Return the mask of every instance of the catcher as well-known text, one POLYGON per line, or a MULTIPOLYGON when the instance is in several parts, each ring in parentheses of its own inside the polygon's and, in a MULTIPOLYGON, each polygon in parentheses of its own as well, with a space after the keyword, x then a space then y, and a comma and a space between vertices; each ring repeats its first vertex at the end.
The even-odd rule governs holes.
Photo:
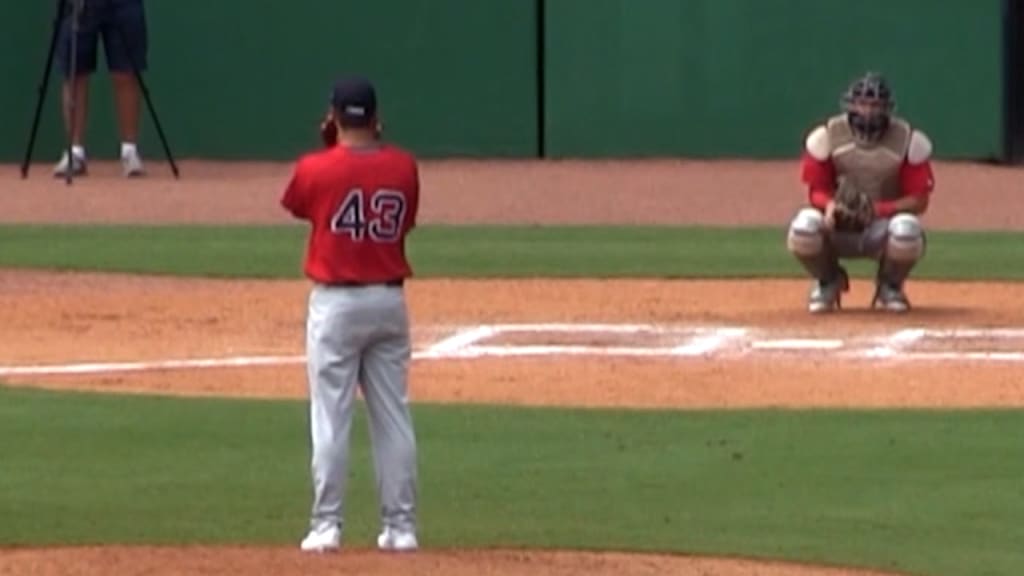
POLYGON ((842 294, 849 290, 848 274, 838 261, 842 258, 868 258, 878 261, 875 294, 871 304, 892 312, 905 312, 911 307, 903 286, 912 269, 925 254, 925 236, 919 217, 926 212, 934 185, 931 163, 932 144, 924 133, 911 127, 907 121, 894 115, 895 102, 885 79, 877 73, 868 73, 851 84, 842 98, 842 112, 813 129, 807 137, 801 163, 801 179, 808 187, 810 207, 802 208, 791 222, 787 237, 787 248, 817 281, 810 295, 808 309, 813 314, 839 309, 842 294))

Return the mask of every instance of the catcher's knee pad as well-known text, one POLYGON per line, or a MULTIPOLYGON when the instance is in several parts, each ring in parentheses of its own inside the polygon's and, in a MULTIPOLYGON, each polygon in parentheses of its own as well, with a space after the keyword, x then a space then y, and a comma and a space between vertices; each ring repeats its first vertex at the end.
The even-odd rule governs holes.
POLYGON ((925 247, 925 236, 920 221, 916 216, 909 214, 899 214, 892 217, 888 224, 888 234, 885 252, 886 258, 892 261, 903 262, 913 262, 918 260, 923 256, 925 247))
POLYGON ((808 257, 816 256, 824 250, 824 215, 815 208, 806 208, 801 210, 791 222, 787 237, 787 249, 795 255, 808 257))

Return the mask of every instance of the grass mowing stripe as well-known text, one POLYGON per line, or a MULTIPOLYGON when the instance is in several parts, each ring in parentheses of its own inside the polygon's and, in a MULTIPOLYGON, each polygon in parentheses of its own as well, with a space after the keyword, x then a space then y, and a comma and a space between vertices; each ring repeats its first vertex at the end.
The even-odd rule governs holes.
MULTIPOLYGON (((1024 539, 1024 459, 1019 458, 1019 438, 1024 437, 1024 413, 1016 411, 958 412, 847 412, 825 411, 656 412, 419 406, 414 407, 420 448, 422 538, 429 547, 521 546, 591 548, 753 555, 904 570, 936 576, 1016 575, 1024 569, 1019 543, 1024 539)), ((306 415, 304 403, 122 397, 0 389, 0 544, 71 542, 260 542, 293 545, 302 534, 308 509, 306 415)), ((360 412, 354 430, 353 473, 346 531, 350 542, 369 543, 377 527, 364 413, 360 412)))
POLYGON ((194 276, 254 277, 258 278, 297 277, 300 273, 304 231, 298 227, 126 226, 19 226, 0 228, 0 267, 38 268, 194 276))
MULTIPOLYGON (((423 277, 644 277, 685 278, 804 277, 803 271, 785 249, 783 229, 745 228, 585 227, 462 227, 426 226, 414 233, 408 249, 418 274, 423 277)), ((49 268, 195 276, 290 278, 300 277, 306 230, 298 226, 15 226, 0 226, 0 267, 49 268)), ((930 232, 927 256, 914 273, 918 278, 1013 280, 1024 279, 1024 234, 1003 232, 930 232)), ((857 277, 870 277, 874 270, 868 262, 853 262, 850 270, 857 277)))

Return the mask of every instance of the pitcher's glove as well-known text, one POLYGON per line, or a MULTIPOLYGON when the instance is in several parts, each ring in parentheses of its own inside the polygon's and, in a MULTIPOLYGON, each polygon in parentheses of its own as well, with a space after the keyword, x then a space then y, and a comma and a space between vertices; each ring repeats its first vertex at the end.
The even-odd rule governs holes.
MULTIPOLYGON (((329 111, 321 122, 319 128, 320 137, 325 148, 332 148, 338 144, 338 129, 334 119, 333 111, 329 111)), ((374 128, 375 134, 378 139, 381 137, 383 126, 379 121, 374 128)))
POLYGON ((335 146, 338 140, 337 127, 334 121, 334 117, 333 112, 328 112, 321 122, 319 129, 321 140, 323 144, 326 148, 331 148, 335 146))
POLYGON ((857 232, 862 231, 875 219, 875 211, 874 204, 871 198, 851 184, 845 181, 839 187, 834 198, 834 209, 833 214, 834 230, 842 232, 857 232))

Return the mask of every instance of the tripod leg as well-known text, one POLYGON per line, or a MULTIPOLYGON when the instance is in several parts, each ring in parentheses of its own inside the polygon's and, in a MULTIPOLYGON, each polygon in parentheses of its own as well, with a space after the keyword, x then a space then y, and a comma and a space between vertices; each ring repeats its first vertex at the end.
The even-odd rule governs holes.
POLYGON ((71 24, 69 70, 68 74, 71 86, 68 101, 68 115, 70 119, 67 134, 67 152, 68 165, 65 173, 66 183, 69 187, 72 183, 75 166, 73 151, 73 137, 76 118, 78 64, 77 60, 79 27, 82 7, 82 0, 72 0, 73 10, 71 24))
POLYGON ((55 18, 47 57, 43 75, 38 88, 37 102, 34 113, 33 121, 21 169, 22 179, 27 178, 37 135, 43 107, 50 77, 57 45, 64 15, 66 10, 67 0, 58 0, 55 18))
POLYGON ((173 174, 177 180, 180 176, 179 170, 175 161, 161 124, 147 86, 140 71, 139 66, 133 57, 135 46, 129 43, 128 35, 123 32, 120 27, 120 22, 111 27, 114 29, 119 37, 121 46, 127 51, 129 62, 134 76, 145 101, 148 110, 152 118, 162 145, 164 151, 169 163, 173 174))
POLYGON ((144 81, 140 72, 133 63, 133 71, 143 95, 149 111, 153 119, 159 137, 166 156, 171 167, 173 175, 177 179, 180 177, 178 168, 171 151, 160 122, 150 97, 149 91, 144 81))

